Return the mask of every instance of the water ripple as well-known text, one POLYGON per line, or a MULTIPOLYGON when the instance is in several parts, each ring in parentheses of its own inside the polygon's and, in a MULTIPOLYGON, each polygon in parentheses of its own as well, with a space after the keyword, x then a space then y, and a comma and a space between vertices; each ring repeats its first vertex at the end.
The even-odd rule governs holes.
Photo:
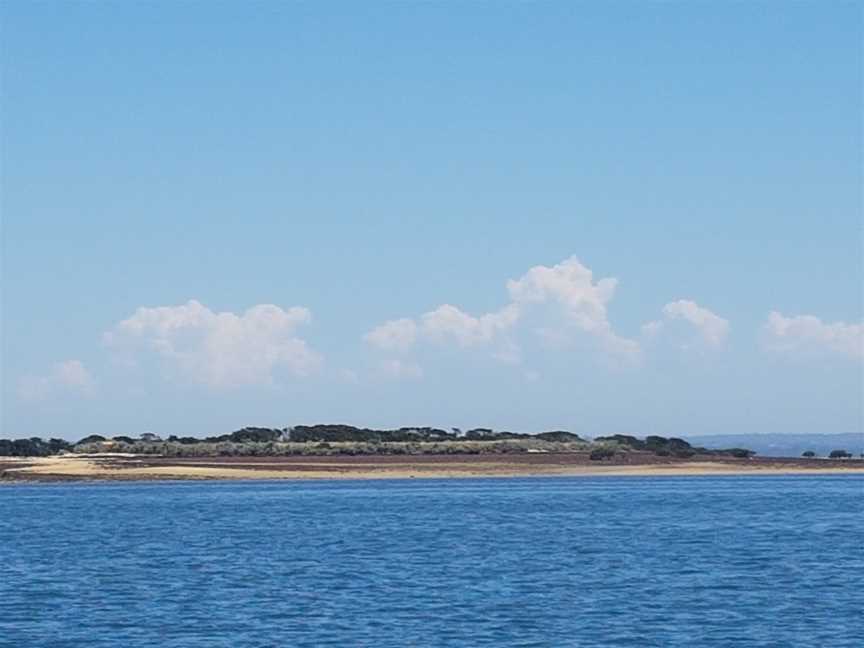
POLYGON ((819 646, 844 648, 864 645, 860 613, 864 607, 862 478, 818 477, 531 479, 356 482, 205 483, 18 486, 0 488, 0 645, 20 647, 157 647, 162 648, 310 646, 819 646))

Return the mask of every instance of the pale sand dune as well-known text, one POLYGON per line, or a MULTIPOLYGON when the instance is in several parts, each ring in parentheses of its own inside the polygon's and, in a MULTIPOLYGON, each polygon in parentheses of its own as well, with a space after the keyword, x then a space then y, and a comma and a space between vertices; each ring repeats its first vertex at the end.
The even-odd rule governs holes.
MULTIPOLYGON (((733 464, 717 462, 693 462, 674 464, 619 465, 587 464, 578 465, 544 464, 517 464, 502 456, 499 461, 473 462, 469 460, 442 463, 405 461, 376 463, 374 456, 361 464, 341 462, 336 458, 299 464, 265 460, 250 466, 180 464, 176 465, 142 465, 143 458, 112 455, 90 455, 4 460, 7 464, 21 464, 21 467, 6 467, 7 474, 19 474, 22 478, 59 477, 63 478, 140 480, 165 479, 366 479, 553 476, 642 476, 812 474, 864 474, 864 466, 835 464, 824 467, 803 467, 792 464, 733 464)), ((219 464, 219 458, 200 458, 202 464, 219 464)))

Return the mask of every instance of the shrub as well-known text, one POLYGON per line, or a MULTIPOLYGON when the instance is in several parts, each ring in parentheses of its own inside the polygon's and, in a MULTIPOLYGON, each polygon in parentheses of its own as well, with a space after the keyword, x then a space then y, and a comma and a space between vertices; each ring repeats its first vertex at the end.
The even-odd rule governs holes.
POLYGON ((613 458, 616 453, 614 449, 610 448, 603 447, 601 448, 596 448, 591 451, 589 455, 589 459, 593 461, 603 460, 613 458))
POLYGON ((853 455, 845 450, 834 450, 829 453, 829 458, 836 459, 851 458, 853 455))
POLYGON ((82 445, 102 442, 107 440, 106 438, 100 435, 96 434, 92 434, 78 441, 75 445, 82 445))
POLYGON ((813 451, 808 450, 802 453, 802 457, 807 458, 814 458, 817 454, 813 451))
MULTIPOLYGON (((615 434, 615 435, 596 437, 594 441, 615 443, 637 450, 643 450, 647 447, 646 442, 629 435, 615 434)), ((655 439, 662 439, 662 437, 652 437, 655 439)), ((666 442, 664 438, 662 442, 666 442)))
POLYGON ((748 458, 756 453, 750 450, 742 448, 732 448, 725 451, 725 452, 733 457, 738 458, 748 458))
POLYGON ((576 434, 565 431, 551 431, 537 434, 536 437, 541 440, 552 442, 579 442, 583 440, 576 434))

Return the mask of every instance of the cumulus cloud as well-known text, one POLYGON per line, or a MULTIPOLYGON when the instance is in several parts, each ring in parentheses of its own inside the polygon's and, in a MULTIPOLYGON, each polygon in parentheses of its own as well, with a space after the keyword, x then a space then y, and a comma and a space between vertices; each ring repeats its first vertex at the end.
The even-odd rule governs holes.
POLYGON ((538 303, 555 302, 561 307, 567 319, 575 328, 593 336, 604 350, 615 355, 634 357, 640 351, 638 342, 616 335, 608 319, 607 306, 614 296, 618 279, 605 278, 595 281, 592 271, 581 263, 577 258, 572 257, 554 266, 535 266, 519 279, 508 281, 507 288, 512 300, 522 309, 538 303))
POLYGON ((296 336, 295 329, 311 320, 311 313, 304 307, 293 307, 286 310, 271 304, 259 304, 240 314, 229 312, 216 313, 197 301, 192 300, 182 306, 140 307, 132 316, 122 321, 103 336, 105 344, 118 352, 153 353, 173 370, 198 383, 217 388, 272 383, 274 371, 280 368, 299 377, 318 371, 322 363, 321 357, 307 346, 305 341, 296 336))
POLYGON ((366 334, 365 338, 367 342, 380 349, 391 351, 405 351, 413 347, 417 336, 417 326, 412 319, 403 318, 386 322, 366 334))
POLYGON ((451 341, 464 348, 491 343, 512 328, 519 319, 520 313, 518 305, 512 303, 498 311, 475 317, 450 304, 445 304, 422 316, 422 330, 425 336, 433 340, 441 342, 451 341))
MULTIPOLYGON (((729 321, 690 300, 681 299, 677 301, 666 304, 663 309, 663 313, 667 320, 679 319, 687 322, 696 328, 704 341, 707 345, 716 348, 722 346, 728 336, 729 330, 729 321)), ((643 326, 643 334, 656 334, 662 326, 662 322, 650 322, 643 326)))
POLYGON ((519 279, 508 281, 507 288, 513 302, 518 304, 539 303, 552 299, 560 303, 575 322, 588 331, 606 328, 606 305, 613 297, 618 281, 613 278, 604 278, 594 283, 592 271, 577 260, 574 256, 552 267, 536 266, 532 268, 519 279))
POLYGON ((444 304, 414 319, 400 319, 383 324, 366 335, 366 341, 381 349, 403 351, 412 348, 416 342, 423 340, 444 344, 452 344, 460 348, 490 347, 493 356, 504 362, 519 363, 522 351, 513 338, 518 325, 532 308, 548 302, 557 305, 563 313, 566 325, 563 329, 544 329, 548 337, 560 340, 569 339, 574 330, 591 335, 605 351, 616 355, 635 356, 640 352, 638 342, 617 336, 608 320, 607 306, 614 294, 618 280, 607 278, 595 281, 591 270, 573 257, 553 266, 535 266, 519 278, 508 281, 506 286, 510 299, 501 309, 478 315, 473 315, 451 304, 444 304))
POLYGON ((841 354, 864 360, 864 324, 850 324, 843 322, 825 323, 818 317, 811 315, 802 315, 787 317, 776 311, 772 311, 763 329, 765 347, 769 350, 780 352, 813 351, 827 351, 841 354))
POLYGON ((68 360, 55 364, 49 373, 44 375, 30 375, 23 377, 19 383, 19 395, 26 400, 42 400, 60 394, 71 394, 81 396, 92 396, 95 392, 95 382, 91 374, 80 360, 68 360))

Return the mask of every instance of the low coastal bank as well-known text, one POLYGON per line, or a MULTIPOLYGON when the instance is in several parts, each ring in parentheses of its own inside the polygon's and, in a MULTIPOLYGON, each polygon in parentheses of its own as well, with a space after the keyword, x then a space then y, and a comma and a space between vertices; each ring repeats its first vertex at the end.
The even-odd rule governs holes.
POLYGON ((0 457, 0 483, 70 481, 226 480, 285 479, 376 479, 565 476, 626 476, 824 474, 864 474, 864 460, 856 459, 839 460, 794 458, 719 458, 712 456, 686 458, 660 457, 647 453, 631 453, 605 461, 592 460, 589 453, 534 453, 491 455, 346 456, 204 457, 170 457, 109 453, 28 458, 0 457))

